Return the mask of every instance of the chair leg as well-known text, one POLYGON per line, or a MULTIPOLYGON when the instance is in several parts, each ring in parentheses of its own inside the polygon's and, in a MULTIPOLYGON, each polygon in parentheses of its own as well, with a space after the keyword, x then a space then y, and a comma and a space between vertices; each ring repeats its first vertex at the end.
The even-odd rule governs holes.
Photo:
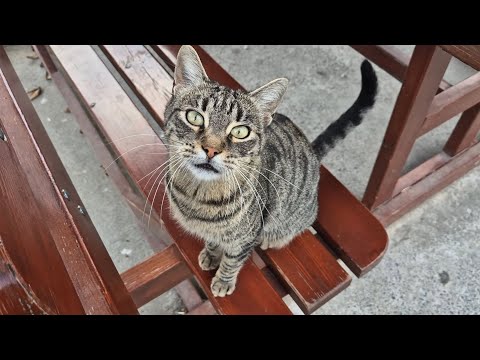
POLYGON ((461 152, 474 143, 477 135, 480 131, 480 104, 477 105, 465 111, 462 115, 460 119, 446 144, 443 150, 450 156, 454 156, 461 152))
POLYGON ((371 210, 389 199, 410 152, 416 140, 418 134, 449 63, 451 56, 438 47, 433 45, 424 46, 420 45, 415 48, 401 89, 398 97, 380 150, 362 202, 371 210))

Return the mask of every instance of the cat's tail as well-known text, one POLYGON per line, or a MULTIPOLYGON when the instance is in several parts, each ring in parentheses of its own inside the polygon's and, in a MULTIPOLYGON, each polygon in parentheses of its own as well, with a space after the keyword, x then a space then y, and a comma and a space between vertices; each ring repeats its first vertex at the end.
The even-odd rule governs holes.
POLYGON ((350 130, 361 124, 365 113, 373 107, 378 88, 377 77, 373 68, 369 61, 365 60, 361 63, 362 87, 359 96, 350 108, 344 113, 313 141, 312 146, 319 157, 321 159, 339 142, 346 137, 350 130))

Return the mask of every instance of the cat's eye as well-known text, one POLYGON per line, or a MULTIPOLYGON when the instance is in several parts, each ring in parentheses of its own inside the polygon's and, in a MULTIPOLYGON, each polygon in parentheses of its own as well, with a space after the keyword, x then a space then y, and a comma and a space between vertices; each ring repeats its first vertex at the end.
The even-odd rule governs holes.
POLYGON ((246 126, 242 125, 241 126, 237 126, 232 129, 230 133, 233 137, 240 139, 244 139, 249 136, 250 132, 250 128, 246 126))
POLYGON ((191 124, 195 126, 203 126, 204 124, 204 119, 202 115, 196 111, 192 110, 191 110, 186 113, 186 115, 187 121, 191 124))

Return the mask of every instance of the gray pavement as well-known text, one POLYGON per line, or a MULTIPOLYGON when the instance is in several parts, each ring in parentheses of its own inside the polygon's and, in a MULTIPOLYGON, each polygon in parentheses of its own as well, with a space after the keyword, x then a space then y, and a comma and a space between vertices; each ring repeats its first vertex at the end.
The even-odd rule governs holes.
MULTIPOLYGON (((362 279, 353 278, 351 286, 319 309, 315 314, 480 314, 480 227, 478 185, 480 178, 480 168, 477 168, 387 228, 390 238, 390 247, 382 262, 362 279)), ((290 85, 279 111, 290 117, 313 139, 331 122, 350 106, 359 91, 361 56, 347 46, 310 46, 206 45, 206 50, 247 89, 253 89, 277 77, 290 78, 290 85)), ((45 79, 45 70, 39 67, 39 61, 25 58, 32 53, 29 46, 8 46, 7 51, 27 91, 39 85, 45 90, 33 103, 119 271, 123 271, 153 253, 141 239, 144 231, 109 179, 105 177, 94 157, 92 148, 81 134, 73 116, 64 112, 66 104, 52 82, 45 79)), ((377 104, 363 124, 326 158, 325 164, 359 199, 365 188, 401 84, 377 67, 380 88, 377 104)), ((441 149, 455 123, 453 120, 418 140, 407 164, 407 169, 414 167, 441 149)), ((183 305, 175 291, 170 291, 141 309, 142 314, 172 314, 182 310, 183 305)), ((455 61, 448 68, 446 79, 455 83, 473 74, 471 69, 455 61)), ((411 52, 413 46, 400 46, 402 51, 411 52)))

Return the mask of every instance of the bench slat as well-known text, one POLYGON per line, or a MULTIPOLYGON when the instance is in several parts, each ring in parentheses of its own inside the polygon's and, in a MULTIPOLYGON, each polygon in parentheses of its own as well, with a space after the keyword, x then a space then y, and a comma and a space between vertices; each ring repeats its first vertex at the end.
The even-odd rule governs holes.
POLYGON ((369 210, 323 166, 321 166, 321 173, 319 185, 318 208, 317 220, 313 227, 321 234, 325 240, 339 255, 356 276, 360 277, 373 268, 382 258, 388 246, 388 236, 384 228, 378 219, 368 211, 369 210))
POLYGON ((121 276, 137 307, 141 307, 152 300, 189 277, 191 273, 179 252, 176 245, 170 245, 170 246, 124 272, 121 276))
POLYGON ((118 71, 127 82, 143 104, 149 111, 158 123, 163 127, 163 115, 166 104, 171 97, 172 83, 172 78, 168 72, 160 66, 154 57, 141 45, 100 45, 101 48, 118 71), (161 118, 158 114, 162 114, 161 118))
POLYGON ((290 294, 305 313, 310 314, 337 294, 348 286, 351 282, 351 278, 345 270, 338 264, 336 260, 329 251, 311 232, 307 230, 293 241, 288 247, 278 250, 270 249, 265 252, 259 252, 265 261, 273 270, 289 290, 290 294))
MULTIPOLYGON (((159 154, 153 155, 144 153, 153 152, 158 153, 165 152, 165 148, 148 123, 91 47, 85 46, 74 46, 50 45, 51 49, 63 67, 63 71, 73 84, 76 90, 86 104, 92 104, 91 111, 93 117, 106 137, 111 141, 124 137, 140 134, 144 135, 132 137, 113 143, 113 147, 119 155, 145 143, 152 144, 126 153, 123 157, 123 163, 137 184, 141 178, 160 165, 166 160, 166 156, 159 154)), ((209 287, 212 274, 201 270, 198 265, 197 257, 202 247, 201 242, 182 231, 168 214, 168 204, 164 204, 162 218, 168 231, 172 236, 190 268, 195 275, 213 304, 221 314, 291 314, 290 310, 276 293, 262 274, 252 261, 248 261, 240 273, 237 288, 233 295, 223 298, 217 298, 212 295, 209 287)), ((154 204, 154 209, 159 212, 163 195, 163 185, 158 188, 157 200, 154 204)), ((148 194, 148 187, 143 193, 148 194)))
MULTIPOLYGON (((287 287, 290 293, 298 302, 303 311, 310 313, 327 301, 334 295, 343 290, 351 281, 349 276, 332 255, 312 234, 308 233, 299 237, 292 246, 281 250, 268 251, 263 254, 265 260, 276 274, 280 276, 283 284, 287 287)), ((158 74, 162 72, 153 70, 155 62, 157 67, 162 68, 150 53, 141 50, 136 46, 102 46, 108 57, 114 61, 122 76, 137 89, 137 94, 144 102, 149 103, 149 108, 157 112, 152 116, 162 119, 164 106, 149 102, 156 100, 151 95, 155 90, 155 86, 160 82, 164 83, 163 78, 150 77, 122 70, 122 64, 131 61, 131 69, 135 68, 139 71, 146 72, 141 67, 148 67, 150 74, 158 74), (137 54, 134 59, 137 63, 132 62, 131 58, 127 59, 128 54, 137 54)), ((219 67, 214 60, 200 48, 196 47, 208 73, 215 79, 219 67)), ((242 87, 233 78, 228 77, 227 83, 237 88, 242 87)), ((174 66, 176 60, 170 56, 162 56, 170 66, 174 66)), ((170 77, 170 84, 166 84, 169 89, 173 81, 170 77)), ((226 74, 222 68, 220 75, 226 74)), ((219 76, 219 80, 224 78, 219 76)))

